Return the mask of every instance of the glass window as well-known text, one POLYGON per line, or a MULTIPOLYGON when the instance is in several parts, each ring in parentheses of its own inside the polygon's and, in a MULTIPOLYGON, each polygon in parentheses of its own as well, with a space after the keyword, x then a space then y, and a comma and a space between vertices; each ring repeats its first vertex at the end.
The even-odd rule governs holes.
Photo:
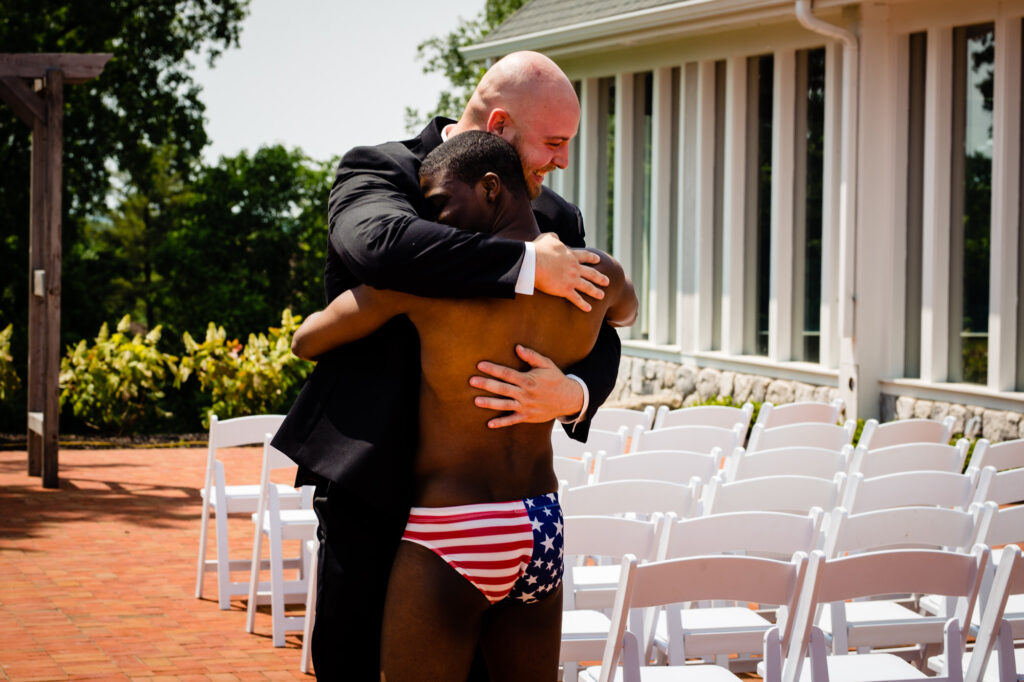
POLYGON ((650 268, 651 232, 651 179, 653 116, 653 72, 635 74, 634 93, 635 128, 633 141, 635 153, 633 186, 634 190, 631 273, 640 304, 638 318, 633 327, 633 338, 649 339, 650 268))
POLYGON ((987 380, 987 350, 988 334, 992 153, 994 50, 994 28, 992 23, 954 29, 954 38, 952 210, 950 256, 950 351, 949 374, 951 380, 984 384, 987 380))
POLYGON ((723 190, 725 166, 725 127, 724 123, 726 91, 726 62, 722 60, 715 63, 715 103, 714 158, 713 257, 712 326, 711 348, 717 350, 722 349, 721 332, 722 321, 721 316, 724 267, 723 254, 723 190))
POLYGON ((667 344, 679 344, 677 303, 679 295, 680 260, 677 256, 681 238, 678 227, 681 207, 680 194, 676 189, 679 185, 680 163, 680 147, 681 67, 674 67, 671 74, 671 157, 670 162, 671 174, 670 178, 669 223, 663 228, 669 230, 669 264, 668 281, 669 285, 668 298, 668 331, 667 344))
POLYGON ((598 175, 597 199, 598 203, 597 212, 599 224, 594 234, 594 246, 613 255, 614 219, 614 163, 615 143, 614 139, 615 121, 615 80, 613 76, 599 79, 598 148, 598 167, 606 170, 598 175))
POLYGON ((925 102, 925 89, 927 42, 927 33, 921 32, 909 36, 908 148, 907 153, 908 161, 906 235, 904 376, 918 379, 921 375, 922 256, 925 102))

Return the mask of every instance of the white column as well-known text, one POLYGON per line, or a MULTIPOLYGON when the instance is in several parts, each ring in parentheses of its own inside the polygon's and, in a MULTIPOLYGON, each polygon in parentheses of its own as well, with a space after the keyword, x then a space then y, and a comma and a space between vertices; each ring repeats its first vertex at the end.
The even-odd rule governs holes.
POLYGON ((695 208, 696 266, 695 274, 696 296, 696 314, 694 322, 696 333, 696 351, 711 350, 713 337, 714 275, 714 239, 715 133, 716 123, 715 100, 715 61, 705 60, 697 65, 696 168, 696 204, 695 208))
POLYGON ((820 332, 820 364, 833 369, 838 366, 839 356, 838 327, 839 288, 838 273, 839 267, 838 246, 841 163, 842 46, 836 42, 829 42, 825 48, 825 89, 823 138, 822 225, 820 332))
MULTIPOLYGON (((637 287, 642 286, 639 280, 641 273, 630 272, 633 261, 632 248, 634 192, 634 177, 635 147, 634 143, 635 113, 634 105, 635 95, 635 84, 634 73, 618 73, 615 78, 615 117, 613 173, 614 171, 613 214, 614 229, 613 244, 613 254, 632 276, 637 287)), ((643 292, 637 291, 638 298, 643 301, 643 292)), ((632 333, 626 329, 625 334, 632 333)))
POLYGON ((951 28, 941 27, 928 30, 926 68, 922 259, 921 379, 925 381, 936 382, 945 381, 948 375, 949 323, 950 214, 952 99, 952 74, 953 34, 951 28))
POLYGON ((792 305, 793 235, 795 92, 795 51, 790 48, 774 52, 772 168, 771 207, 771 229, 769 308, 769 358, 778 361, 791 359, 792 333, 791 325, 792 305))
POLYGON ((1011 391, 1015 389, 1016 369, 1017 321, 1018 244, 1020 225, 1019 205, 1021 190, 1020 164, 1021 86, 1021 17, 997 19, 995 26, 994 101, 990 255, 990 290, 988 332, 988 387, 994 390, 1011 391))
POLYGON ((670 280, 671 248, 671 232, 675 227, 671 222, 672 162, 672 67, 663 67, 653 71, 652 120, 651 204, 650 211, 652 244, 651 263, 651 287, 649 303, 649 338, 653 343, 664 344, 669 342, 671 335, 669 324, 671 316, 669 311, 670 291, 676 284, 670 280))
POLYGON ((600 111, 599 94, 600 90, 598 78, 586 78, 581 81, 581 114, 580 131, 577 139, 579 146, 579 164, 578 173, 579 183, 578 206, 582 214, 588 245, 593 246, 599 230, 598 208, 599 204, 598 190, 599 184, 599 175, 602 171, 599 161, 599 149, 600 111))
POLYGON ((721 315, 722 324, 721 337, 723 351, 730 354, 743 354, 744 288, 744 262, 746 221, 746 170, 747 150, 746 129, 748 64, 745 56, 731 57, 726 63, 725 110, 723 118, 724 130, 723 215, 723 259, 721 315))
POLYGON ((680 293, 677 300, 678 338, 683 351, 693 352, 699 349, 698 333, 699 321, 698 279, 699 273, 699 250, 697 217, 700 168, 698 163, 699 133, 699 64, 692 62, 681 67, 679 118, 679 157, 678 191, 679 201, 678 220, 680 259, 680 293))

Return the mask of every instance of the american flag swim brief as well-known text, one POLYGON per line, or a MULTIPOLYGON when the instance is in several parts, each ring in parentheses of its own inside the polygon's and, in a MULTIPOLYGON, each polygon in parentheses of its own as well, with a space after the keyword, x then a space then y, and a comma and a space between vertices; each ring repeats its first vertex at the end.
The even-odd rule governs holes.
POLYGON ((508 502, 475 504, 445 507, 413 507, 402 539, 424 546, 434 552, 471 583, 493 604, 506 598, 532 603, 561 584, 563 569, 562 513, 556 492, 545 495, 508 502))

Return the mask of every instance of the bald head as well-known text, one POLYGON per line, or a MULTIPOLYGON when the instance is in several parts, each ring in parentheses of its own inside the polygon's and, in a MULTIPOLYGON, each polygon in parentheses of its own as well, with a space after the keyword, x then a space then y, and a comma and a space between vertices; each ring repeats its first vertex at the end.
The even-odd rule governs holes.
POLYGON ((484 75, 471 97, 462 116, 450 134, 456 134, 470 130, 481 130, 499 135, 515 147, 523 162, 524 174, 531 196, 535 197, 540 193, 544 175, 556 168, 565 168, 568 163, 568 142, 576 133, 580 116, 580 107, 573 85, 554 61, 538 52, 522 51, 510 54, 495 63, 484 75))

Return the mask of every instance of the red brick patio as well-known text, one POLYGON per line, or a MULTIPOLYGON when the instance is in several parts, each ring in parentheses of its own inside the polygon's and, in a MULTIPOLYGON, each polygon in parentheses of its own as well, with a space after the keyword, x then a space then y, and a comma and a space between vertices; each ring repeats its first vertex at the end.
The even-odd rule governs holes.
MULTIPOLYGON (((61 490, 43 490, 39 478, 27 476, 25 451, 0 452, 0 679, 20 681, 78 679, 127 680, 252 680, 313 679, 299 672, 302 633, 290 633, 285 648, 275 649, 270 640, 271 621, 265 606, 257 616, 255 634, 244 633, 244 601, 235 599, 229 612, 217 608, 215 574, 208 573, 203 600, 193 598, 200 508, 199 493, 205 466, 205 448, 126 450, 63 450, 60 454, 61 490)), ((227 450, 229 485, 238 474, 258 481, 259 450, 227 450)), ((242 518, 231 519, 232 553, 237 559, 246 556, 251 544, 252 522, 242 518)))

